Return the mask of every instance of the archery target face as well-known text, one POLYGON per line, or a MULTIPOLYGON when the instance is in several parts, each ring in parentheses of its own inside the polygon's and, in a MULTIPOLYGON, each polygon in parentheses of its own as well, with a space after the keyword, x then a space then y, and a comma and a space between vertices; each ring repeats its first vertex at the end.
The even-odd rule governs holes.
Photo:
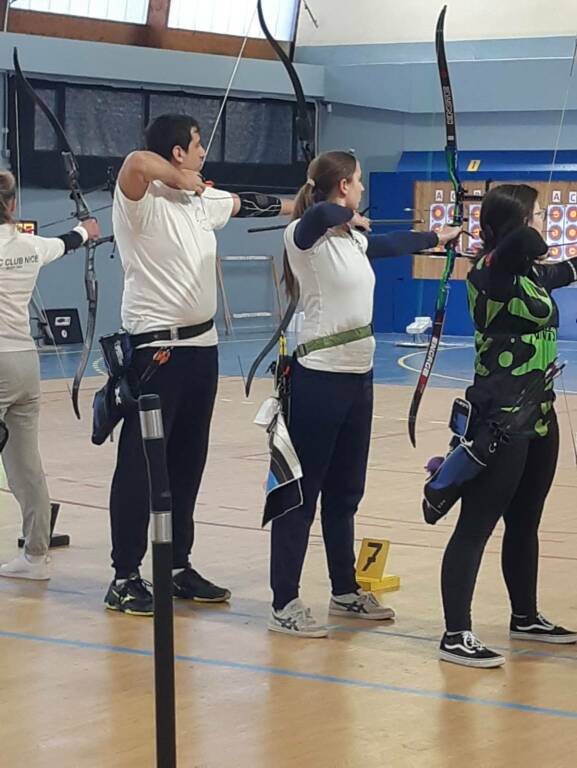
POLYGON ((563 245, 565 229, 565 206, 555 204, 549 206, 547 211, 546 228, 546 242, 551 246, 548 255, 548 260, 553 261, 559 261, 565 258, 565 253, 563 245))
POLYGON ((469 223, 468 230, 471 236, 467 239, 470 250, 479 250, 482 246, 482 242, 480 236, 480 222, 481 204, 471 204, 469 208, 469 223))
MULTIPOLYGON (((436 203, 430 207, 430 230, 436 233, 438 233, 445 224, 447 220, 447 205, 436 203)), ((440 245, 437 249, 441 250, 440 245)))
POLYGON ((565 258, 574 258, 577 254, 577 205, 570 205, 566 207, 565 216, 565 258))
POLYGON ((565 243, 573 243, 577 241, 577 224, 569 224, 565 229, 565 243))

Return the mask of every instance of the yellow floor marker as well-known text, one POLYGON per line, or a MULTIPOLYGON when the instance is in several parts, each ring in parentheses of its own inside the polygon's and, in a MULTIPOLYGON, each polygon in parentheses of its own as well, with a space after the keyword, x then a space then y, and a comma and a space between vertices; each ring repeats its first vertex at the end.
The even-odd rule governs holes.
POLYGON ((363 590, 375 593, 396 591, 400 589, 400 577, 383 573, 385 568, 389 552, 390 544, 388 540, 364 538, 361 547, 356 566, 356 581, 363 590))

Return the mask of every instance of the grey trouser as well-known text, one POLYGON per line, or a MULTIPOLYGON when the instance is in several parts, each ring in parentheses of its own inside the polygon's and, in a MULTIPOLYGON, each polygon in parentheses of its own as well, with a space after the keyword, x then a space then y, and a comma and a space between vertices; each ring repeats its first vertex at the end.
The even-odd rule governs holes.
POLYGON ((9 431, 9 438, 1 456, 9 486, 22 510, 25 551, 31 555, 45 555, 49 549, 50 529, 50 504, 47 486, 38 447, 38 430, 40 399, 40 383, 39 360, 36 351, 0 352, 0 417, 5 421, 9 431))

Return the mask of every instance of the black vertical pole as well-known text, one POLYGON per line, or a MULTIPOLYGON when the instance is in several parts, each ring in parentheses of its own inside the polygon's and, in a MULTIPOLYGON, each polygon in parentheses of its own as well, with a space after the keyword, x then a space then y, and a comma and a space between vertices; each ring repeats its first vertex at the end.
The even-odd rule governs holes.
POLYGON ((151 517, 151 534, 153 558, 154 626, 155 706, 157 768, 176 768, 176 733, 175 708, 174 651, 172 560, 172 503, 168 475, 160 398, 156 395, 147 395, 139 397, 140 424, 149 480, 151 517))

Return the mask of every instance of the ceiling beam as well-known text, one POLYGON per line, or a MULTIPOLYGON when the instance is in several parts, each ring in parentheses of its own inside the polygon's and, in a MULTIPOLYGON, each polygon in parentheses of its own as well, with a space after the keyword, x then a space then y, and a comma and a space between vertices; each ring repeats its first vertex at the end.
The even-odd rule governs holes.
POLYGON ((147 19, 148 37, 150 47, 163 47, 159 44, 162 39, 164 33, 168 28, 168 22, 170 10, 171 0, 149 0, 147 19))
MULTIPOLYGON (((107 21, 68 15, 11 9, 9 14, 8 31, 13 33, 39 35, 48 37, 111 43, 189 52, 224 55, 237 57, 242 42, 242 37, 161 27, 157 17, 155 21, 158 25, 151 37, 149 25, 107 21)), ((244 54, 245 58, 275 60, 276 55, 267 41, 263 39, 249 39, 244 54)), ((1 5, 6 0, 0 0, 1 5)), ((160 3, 166 0, 156 0, 160 3)))

